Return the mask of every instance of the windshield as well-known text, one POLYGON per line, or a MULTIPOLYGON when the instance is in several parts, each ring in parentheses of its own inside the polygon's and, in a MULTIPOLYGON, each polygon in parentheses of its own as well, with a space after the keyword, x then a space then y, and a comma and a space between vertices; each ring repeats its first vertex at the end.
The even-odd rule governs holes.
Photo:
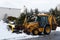
POLYGON ((40 26, 43 26, 48 23, 48 17, 46 16, 39 16, 37 19, 37 20, 40 24, 40 26))

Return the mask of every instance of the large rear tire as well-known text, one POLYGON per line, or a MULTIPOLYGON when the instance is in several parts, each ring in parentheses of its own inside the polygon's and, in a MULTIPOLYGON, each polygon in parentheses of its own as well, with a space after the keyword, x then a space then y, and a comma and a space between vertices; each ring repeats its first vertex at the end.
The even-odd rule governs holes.
POLYGON ((51 30, 50 26, 46 26, 44 29, 44 34, 49 35, 51 31, 51 30))

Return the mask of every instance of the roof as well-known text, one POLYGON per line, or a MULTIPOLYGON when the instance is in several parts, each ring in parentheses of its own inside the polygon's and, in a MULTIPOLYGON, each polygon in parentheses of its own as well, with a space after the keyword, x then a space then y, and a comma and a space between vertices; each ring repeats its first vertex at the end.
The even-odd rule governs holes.
POLYGON ((47 14, 38 14, 38 16, 50 16, 47 14))

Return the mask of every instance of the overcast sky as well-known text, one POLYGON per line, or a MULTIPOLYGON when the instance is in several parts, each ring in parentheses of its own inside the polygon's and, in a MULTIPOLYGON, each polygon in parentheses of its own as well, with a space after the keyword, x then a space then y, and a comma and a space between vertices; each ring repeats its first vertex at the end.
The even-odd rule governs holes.
POLYGON ((47 11, 51 8, 55 8, 59 3, 60 5, 60 0, 0 0, 0 7, 4 7, 13 8, 19 8, 19 9, 23 7, 24 5, 29 9, 33 8, 32 9, 38 8, 40 11, 47 11))

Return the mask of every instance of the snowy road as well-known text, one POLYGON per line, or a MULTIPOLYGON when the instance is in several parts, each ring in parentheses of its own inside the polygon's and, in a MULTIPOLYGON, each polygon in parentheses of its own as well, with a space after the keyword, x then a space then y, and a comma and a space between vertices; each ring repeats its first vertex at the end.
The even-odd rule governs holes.
POLYGON ((24 39, 27 40, 60 40, 60 32, 53 32, 49 35, 48 35, 42 36, 44 35, 34 38, 24 39))

